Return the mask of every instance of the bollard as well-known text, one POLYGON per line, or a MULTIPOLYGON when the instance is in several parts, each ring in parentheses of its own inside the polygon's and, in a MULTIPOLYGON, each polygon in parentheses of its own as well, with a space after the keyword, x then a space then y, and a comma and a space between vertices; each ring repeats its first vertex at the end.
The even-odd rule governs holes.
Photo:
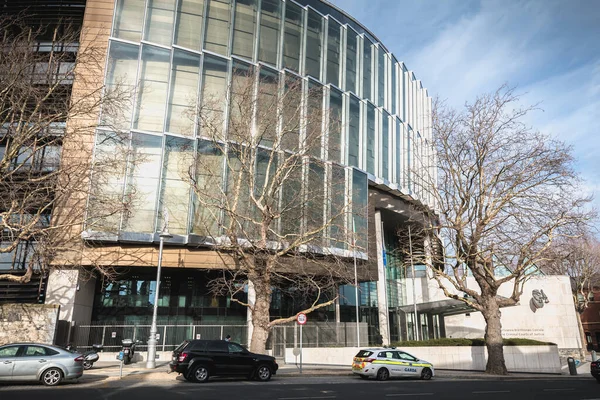
POLYGON ((567 360, 568 365, 569 369, 570 375, 577 375, 577 372, 575 360, 573 357, 568 357, 567 360))
POLYGON ((597 359, 597 354, 595 350, 592 350, 591 353, 591 357, 592 361, 597 361, 598 357, 597 359))

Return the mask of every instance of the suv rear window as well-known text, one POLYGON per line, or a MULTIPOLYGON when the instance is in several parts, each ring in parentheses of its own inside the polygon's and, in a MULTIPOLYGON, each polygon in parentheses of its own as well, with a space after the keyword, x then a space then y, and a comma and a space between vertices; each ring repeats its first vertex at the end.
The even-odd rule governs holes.
POLYGON ((179 352, 183 351, 190 342, 188 340, 184 340, 174 351, 175 352, 179 352))
POLYGON ((355 357, 362 357, 360 358, 368 357, 373 354, 373 352, 366 350, 360 350, 356 355, 355 357))

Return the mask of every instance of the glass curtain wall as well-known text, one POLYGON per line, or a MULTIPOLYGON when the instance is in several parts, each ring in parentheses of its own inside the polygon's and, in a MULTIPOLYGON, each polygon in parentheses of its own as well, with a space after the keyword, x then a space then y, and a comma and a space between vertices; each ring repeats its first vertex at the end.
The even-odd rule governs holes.
MULTIPOLYGON (((326 9, 301 6, 291 1, 267 0, 117 0, 109 50, 106 79, 107 89, 129 88, 131 103, 120 108, 121 114, 101 115, 106 132, 120 132, 133 139, 131 162, 143 165, 148 171, 143 177, 132 163, 125 173, 114 173, 114 181, 125 181, 114 192, 123 191, 127 201, 140 202, 140 209, 106 223, 106 228, 148 231, 155 229, 165 210, 177 218, 173 229, 182 234, 214 235, 216 223, 224 217, 214 210, 215 204, 184 191, 175 181, 182 181, 180 164, 193 155, 211 172, 195 171, 204 181, 223 187, 223 154, 199 139, 226 140, 228 124, 245 123, 263 132, 262 146, 271 147, 277 135, 282 135, 282 148, 293 152, 306 145, 298 139, 309 137, 311 157, 361 169, 377 177, 397 182, 412 189, 410 170, 416 166, 413 154, 429 155, 419 150, 427 140, 419 130, 410 131, 400 117, 419 114, 420 105, 413 102, 421 96, 413 75, 368 34, 342 18, 320 13, 326 9), (232 85, 253 84, 252 78, 236 72, 236 68, 257 72, 258 83, 257 112, 271 117, 241 122, 232 105, 237 95, 232 85), (255 64, 244 64, 230 55, 287 69, 287 73, 255 64), (172 203, 163 195, 170 192, 191 200, 172 203), (287 96, 293 86, 303 86, 303 94, 287 96), (268 113, 277 108, 281 113, 268 113)), ((324 182, 341 175, 340 169, 329 164, 320 173, 324 182)), ((349 172, 348 186, 360 181, 366 191, 367 183, 364 172, 361 179, 349 172)), ((290 199, 306 189, 291 185, 283 190, 290 199)), ((282 230, 298 228, 300 218, 281 222, 282 230)), ((329 182, 323 192, 336 192, 329 182)), ((298 171, 302 183, 307 178, 305 171, 298 171)), ((337 209, 332 201, 324 213, 337 209)), ((357 197, 347 200, 358 207, 357 197)))

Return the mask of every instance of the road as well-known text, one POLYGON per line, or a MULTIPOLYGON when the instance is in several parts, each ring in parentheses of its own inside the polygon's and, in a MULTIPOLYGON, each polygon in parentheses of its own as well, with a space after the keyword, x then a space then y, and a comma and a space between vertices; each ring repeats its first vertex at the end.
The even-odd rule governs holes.
POLYGON ((329 376, 325 377, 306 376, 302 377, 275 377, 272 381, 265 383, 231 379, 223 380, 212 380, 205 384, 192 384, 174 376, 172 380, 156 381, 120 380, 104 381, 92 381, 68 384, 53 388, 31 385, 0 385, 0 399, 37 400, 62 400, 76 398, 84 398, 88 400, 109 400, 128 399, 161 400, 191 398, 199 399, 280 400, 317 400, 324 399, 363 400, 412 398, 417 399, 484 399, 488 400, 503 399, 585 400, 600 399, 600 385, 593 379, 575 379, 544 377, 528 379, 489 380, 485 379, 470 380, 446 379, 435 379, 431 381, 405 380, 396 380, 384 382, 364 381, 352 376, 329 376))

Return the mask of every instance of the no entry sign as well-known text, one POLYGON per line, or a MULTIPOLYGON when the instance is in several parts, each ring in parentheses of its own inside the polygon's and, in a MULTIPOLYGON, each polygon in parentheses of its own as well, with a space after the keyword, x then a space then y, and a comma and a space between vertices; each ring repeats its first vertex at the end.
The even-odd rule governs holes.
POLYGON ((306 314, 302 313, 299 313, 297 316, 297 320, 298 324, 302 325, 306 324, 307 320, 307 318, 306 314))

